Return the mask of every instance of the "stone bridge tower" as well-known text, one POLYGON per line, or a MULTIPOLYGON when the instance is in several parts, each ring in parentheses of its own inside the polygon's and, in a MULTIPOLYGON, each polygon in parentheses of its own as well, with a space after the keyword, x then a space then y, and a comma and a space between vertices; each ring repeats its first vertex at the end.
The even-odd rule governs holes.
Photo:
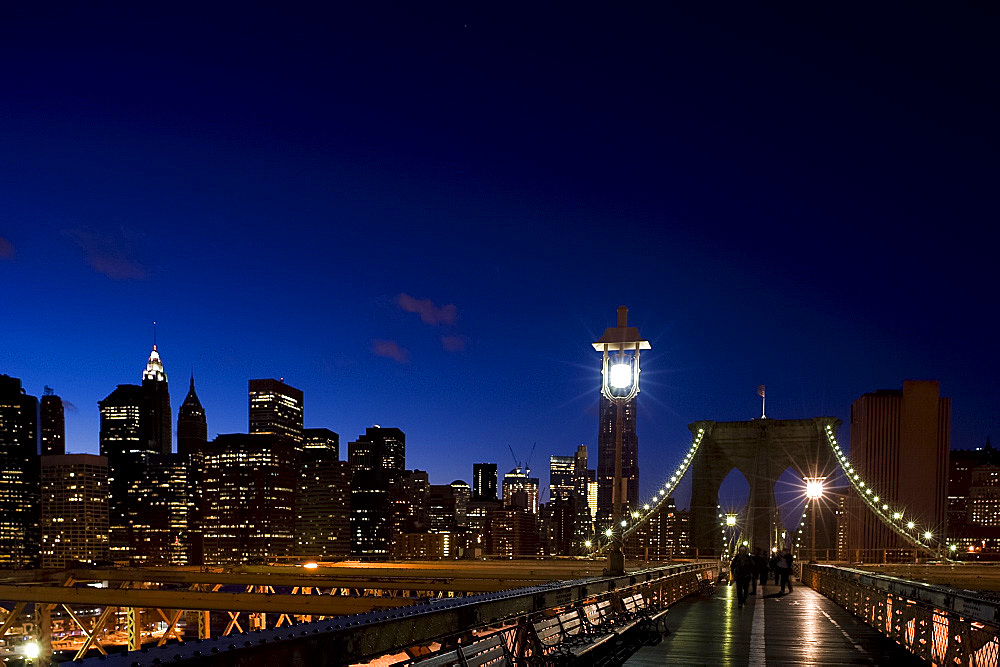
POLYGON ((775 499, 775 486, 778 479, 788 468, 794 469, 800 477, 833 475, 838 465, 823 432, 828 423, 836 430, 842 422, 830 416, 799 420, 759 419, 736 422, 699 421, 688 425, 693 434, 704 428, 705 434, 692 466, 691 531, 693 545, 703 553, 721 554, 722 542, 718 516, 719 488, 726 476, 734 469, 740 470, 751 486, 746 513, 740 518, 753 547, 771 548, 776 522, 780 522, 775 499))

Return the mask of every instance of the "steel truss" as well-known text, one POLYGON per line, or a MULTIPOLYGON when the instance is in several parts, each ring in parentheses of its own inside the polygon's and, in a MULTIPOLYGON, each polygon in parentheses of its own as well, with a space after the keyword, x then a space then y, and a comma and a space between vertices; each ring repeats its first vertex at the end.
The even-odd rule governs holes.
POLYGON ((706 581, 713 581, 718 572, 715 561, 702 562, 654 568, 619 577, 599 577, 555 582, 514 590, 447 599, 439 598, 399 609, 373 611, 369 613, 204 640, 108 657, 94 663, 107 667, 140 666, 166 663, 224 667, 251 664, 307 664, 318 667, 338 666, 391 655, 401 660, 427 653, 431 645, 458 646, 486 635, 501 632, 512 654, 527 660, 541 655, 542 649, 536 643, 529 623, 543 615, 600 599, 618 599, 640 592, 651 605, 668 606, 688 595, 699 591, 706 581))

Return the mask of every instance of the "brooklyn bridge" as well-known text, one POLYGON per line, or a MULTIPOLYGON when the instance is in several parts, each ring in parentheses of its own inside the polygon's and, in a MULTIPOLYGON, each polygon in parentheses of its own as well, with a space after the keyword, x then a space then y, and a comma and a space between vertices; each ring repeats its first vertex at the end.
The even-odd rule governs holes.
POLYGON ((0 579, 0 600, 8 610, 0 627, 0 638, 22 640, 23 664, 41 664, 70 659, 101 665, 400 664, 449 665, 582 663, 587 664, 920 664, 996 665, 1000 645, 1000 607, 994 593, 999 574, 993 567, 959 562, 939 527, 919 522, 917 514, 863 476, 838 442, 839 421, 830 417, 801 420, 700 421, 690 424, 691 443, 652 498, 601 528, 585 557, 512 560, 294 563, 203 567, 90 568, 8 571, 0 579), (882 527, 883 543, 872 547, 849 543, 817 542, 816 518, 824 501, 823 480, 842 480, 866 517, 882 527), (791 551, 795 562, 790 593, 769 579, 738 609, 727 569, 739 545, 763 551, 791 551), (690 530, 693 551, 682 558, 648 547, 648 528, 674 507, 668 500, 686 475, 692 483, 690 530), (788 527, 774 490, 789 468, 804 481, 805 507, 797 526, 788 527), (732 470, 739 470, 751 484, 746 504, 730 513, 719 501, 719 488, 732 470), (618 549, 624 556, 624 569, 617 571, 608 555, 618 549))

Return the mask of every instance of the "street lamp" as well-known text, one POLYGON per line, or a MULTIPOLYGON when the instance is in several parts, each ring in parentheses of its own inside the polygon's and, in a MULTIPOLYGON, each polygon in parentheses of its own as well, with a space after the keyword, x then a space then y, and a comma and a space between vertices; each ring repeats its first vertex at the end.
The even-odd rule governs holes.
POLYGON ((806 485, 806 495, 810 502, 811 526, 811 553, 812 561, 816 562, 816 548, 815 544, 816 526, 816 518, 818 502, 823 495, 825 477, 812 477, 808 478, 804 478, 806 485))
MULTIPOLYGON (((648 341, 642 339, 637 328, 627 326, 627 307, 621 305, 617 310, 617 327, 606 329, 602 337, 592 344, 595 350, 603 353, 601 394, 616 405, 614 473, 612 496, 612 522, 617 525, 622 518, 624 500, 627 495, 622 476, 622 439, 624 414, 624 406, 639 393, 639 362, 640 350, 647 350, 651 347, 648 341)), ((624 554, 620 540, 609 549, 609 574, 616 575, 624 574, 624 554)))

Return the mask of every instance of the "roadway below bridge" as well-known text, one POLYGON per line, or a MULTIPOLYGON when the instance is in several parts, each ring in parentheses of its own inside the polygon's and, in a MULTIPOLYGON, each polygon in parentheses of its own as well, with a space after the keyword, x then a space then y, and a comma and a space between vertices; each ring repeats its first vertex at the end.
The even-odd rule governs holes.
POLYGON ((796 585, 791 594, 781 595, 777 586, 769 584, 759 588, 742 609, 737 607, 736 586, 720 586, 713 596, 690 596, 672 607, 666 621, 671 633, 657 645, 643 647, 624 664, 634 667, 660 666, 665 664, 726 666, 799 665, 887 665, 907 667, 927 664, 898 644, 864 623, 827 598, 804 585, 796 585))

